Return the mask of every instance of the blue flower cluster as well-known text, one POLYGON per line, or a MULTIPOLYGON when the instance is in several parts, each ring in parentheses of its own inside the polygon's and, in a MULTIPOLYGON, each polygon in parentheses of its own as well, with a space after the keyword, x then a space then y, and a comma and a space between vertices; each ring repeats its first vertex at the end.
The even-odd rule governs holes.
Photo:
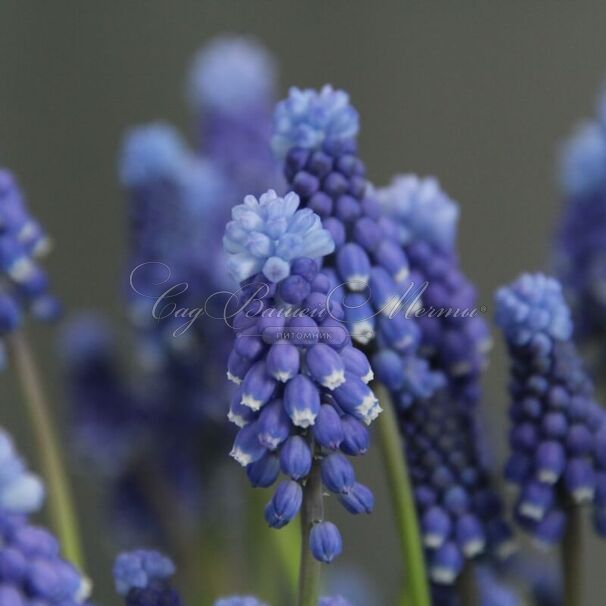
POLYGON ((197 117, 199 146, 223 172, 231 189, 226 210, 248 193, 260 194, 270 186, 281 189, 281 179, 270 147, 271 121, 277 77, 275 61, 268 51, 255 39, 226 35, 214 39, 196 55, 189 74, 189 98, 197 117))
POLYGON ((557 230, 554 252, 555 270, 565 289, 565 293, 574 314, 575 337, 583 341, 594 340, 598 345, 606 330, 606 263, 603 252, 606 242, 606 117, 603 110, 606 98, 602 98, 597 118, 580 124, 571 138, 562 148, 560 165, 561 187, 564 203, 562 215, 557 230))
MULTIPOLYGON (((279 528, 289 523, 300 510, 303 498, 302 486, 314 468, 320 467, 322 482, 351 514, 368 513, 373 509, 374 499, 369 489, 356 481, 353 467, 345 455, 355 456, 366 452, 369 443, 368 426, 382 410, 367 384, 373 375, 366 356, 353 347, 343 321, 344 313, 340 304, 331 300, 331 279, 320 270, 319 262, 307 256, 289 260, 279 282, 273 272, 255 274, 241 283, 239 308, 233 319, 237 340, 228 362, 228 377, 239 386, 230 406, 229 419, 240 427, 231 455, 244 467, 253 486, 273 486, 281 471, 287 478, 279 484, 265 511, 266 520, 271 527, 279 528)), ((299 249, 319 255, 332 251, 334 244, 319 224, 319 218, 308 210, 294 212, 298 205, 296 193, 278 199, 272 193, 261 199, 271 206, 279 228, 281 215, 292 216, 290 235, 294 242, 308 234, 310 225, 315 226, 311 247, 299 249), (283 214, 278 212, 280 204, 284 206, 283 214)), ((265 267, 273 252, 271 240, 260 257, 253 246, 230 247, 234 233, 247 233, 246 226, 259 223, 259 215, 237 211, 228 227, 227 250, 231 251, 230 266, 244 267, 265 267)), ((342 551, 342 539, 335 525, 316 518, 310 533, 310 545, 313 555, 320 561, 329 562, 342 551)))
MULTIPOLYGON (((175 571, 175 567, 171 560, 156 551, 146 550, 135 550, 120 554, 116 559, 114 567, 114 578, 118 594, 124 597, 126 606, 183 606, 183 602, 177 590, 172 587, 170 580, 175 571)), ((268 606, 254 596, 231 596, 216 600, 213 606, 268 606)), ((320 598, 318 606, 352 606, 349 602, 340 596, 320 598)))
POLYGON ((285 156, 285 176, 305 206, 318 214, 336 242, 336 254, 325 263, 325 270, 338 287, 334 298, 340 301, 353 339, 376 350, 371 362, 378 379, 388 387, 394 400, 400 406, 403 434, 412 436, 407 450, 418 488, 419 510, 427 519, 432 577, 439 582, 453 582, 462 568, 464 558, 476 556, 489 544, 504 553, 511 537, 477 445, 475 405, 479 397, 479 380, 490 341, 485 323, 470 313, 476 298, 475 290, 460 270, 454 249, 458 209, 434 179, 421 180, 413 176, 397 177, 391 186, 375 193, 365 179, 365 169, 356 151, 357 116, 345 94, 325 87, 321 93, 296 91, 277 108, 275 119, 275 145, 285 156), (432 535, 434 515, 442 526, 432 535), (436 313, 417 313, 426 307, 434 308, 436 313), (417 409, 412 403, 425 404, 417 409), (454 313, 459 308, 467 313, 454 313))
POLYGON ((382 351, 378 359, 384 371, 381 379, 389 385, 396 402, 403 407, 410 406, 412 402, 428 398, 441 383, 441 378, 430 370, 425 360, 417 355, 420 341, 419 327, 405 312, 415 304, 414 290, 411 286, 409 262, 401 246, 382 226, 380 207, 365 176, 365 166, 358 156, 355 139, 358 131, 358 114, 350 104, 347 94, 327 86, 320 91, 293 89, 287 99, 278 104, 274 119, 274 144, 280 154, 285 155, 284 171, 288 183, 300 197, 303 206, 312 210, 322 218, 323 225, 332 235, 336 245, 336 253, 324 265, 335 286, 334 296, 343 305, 347 325, 354 340, 364 346, 373 345, 382 351))
POLYGON ((593 388, 571 339, 572 325, 560 284, 555 280, 540 274, 525 274, 512 284, 502 288, 496 294, 496 321, 502 329, 511 357, 511 375, 510 392, 512 400, 510 415, 512 425, 509 437, 512 452, 506 467, 506 478, 519 487, 516 516, 521 525, 544 545, 556 544, 563 536, 570 508, 588 503, 594 505, 594 523, 598 534, 606 535, 606 415, 593 400, 593 388))
MULTIPOLYGON (((385 214, 381 221, 384 230, 399 242, 409 259, 411 276, 422 296, 422 307, 415 316, 420 330, 420 348, 431 369, 445 379, 444 387, 420 406, 411 407, 400 412, 401 429, 406 439, 406 453, 414 485, 417 504, 432 581, 443 584, 452 583, 461 571, 466 558, 473 558, 486 551, 505 557, 512 549, 511 533, 503 518, 503 507, 491 481, 481 444, 477 406, 480 398, 480 381, 490 343, 488 328, 476 309, 476 289, 460 269, 455 247, 459 206, 441 189, 435 178, 421 179, 412 174, 397 177, 377 194, 385 214)), ((376 375, 389 386, 393 372, 388 364, 391 353, 381 352, 373 359, 376 375)))
POLYGON ((0 272, 2 276, 3 286, 0 296, 0 336, 5 335, 19 327, 23 313, 30 312, 36 317, 43 320, 55 320, 60 312, 60 305, 50 292, 47 273, 40 267, 38 260, 50 251, 50 241, 39 224, 29 213, 21 190, 13 174, 6 169, 0 168, 0 272))
POLYGON ((201 136, 193 151, 173 127, 161 122, 130 129, 124 139, 118 163, 120 181, 128 197, 128 254, 121 283, 130 314, 133 342, 132 373, 122 373, 107 323, 90 317, 75 321, 62 341, 78 454, 87 454, 108 481, 113 524, 118 527, 121 541, 129 534, 163 543, 166 523, 151 504, 150 490, 163 493, 184 513, 179 519, 189 524, 200 524, 199 510, 204 487, 220 474, 217 456, 225 451, 224 405, 229 395, 223 391, 221 378, 228 358, 232 331, 221 319, 223 301, 210 296, 233 286, 224 272, 222 234, 232 206, 249 192, 264 191, 271 184, 280 184, 269 142, 275 72, 269 54, 253 40, 229 37, 212 42, 199 52, 191 72, 191 95, 201 136), (167 291, 169 296, 153 315, 156 298, 167 291))
POLYGON ((15 451, 12 441, 4 431, 0 430, 0 604, 8 606, 21 606, 27 604, 34 604, 42 606, 77 606, 86 602, 90 589, 89 584, 72 565, 61 558, 59 545, 56 539, 45 529, 32 526, 27 515, 39 510, 43 502, 44 490, 41 481, 27 470, 23 461, 15 451))
POLYGON ((183 603, 179 594, 170 584, 170 577, 175 573, 175 567, 169 559, 157 552, 146 550, 136 550, 123 553, 118 556, 114 565, 114 576, 117 593, 124 597, 126 606, 182 606, 183 603))

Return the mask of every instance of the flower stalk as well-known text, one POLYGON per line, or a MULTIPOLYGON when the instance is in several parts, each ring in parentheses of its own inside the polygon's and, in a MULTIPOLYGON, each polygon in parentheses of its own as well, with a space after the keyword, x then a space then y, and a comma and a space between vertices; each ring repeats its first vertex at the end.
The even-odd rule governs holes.
POLYGON ((385 388, 380 383, 374 383, 373 388, 383 410, 378 420, 378 424, 381 447, 398 534, 407 574, 406 585, 400 606, 430 606, 430 596, 423 549, 412 488, 410 480, 403 448, 402 437, 398 429, 396 415, 390 398, 385 388))
POLYGON ((571 507, 568 514, 568 521, 561 548, 562 562, 562 575, 564 586, 564 606, 579 606, 583 604, 582 561, 583 548, 582 532, 582 509, 578 507, 571 507))
POLYGON ((298 606, 316 606, 318 602, 321 576, 321 563, 314 558, 309 548, 309 535, 314 522, 323 520, 323 493, 319 462, 315 460, 304 489, 303 502, 301 513, 301 554, 299 580, 299 587, 298 606))
POLYGON ((50 514, 54 528, 61 542, 66 559, 73 563, 81 572, 85 569, 76 514, 70 487, 63 462, 63 458, 50 407, 42 387, 37 366, 26 338, 23 332, 15 332, 10 338, 10 347, 41 457, 41 465, 49 490, 49 504, 50 514))

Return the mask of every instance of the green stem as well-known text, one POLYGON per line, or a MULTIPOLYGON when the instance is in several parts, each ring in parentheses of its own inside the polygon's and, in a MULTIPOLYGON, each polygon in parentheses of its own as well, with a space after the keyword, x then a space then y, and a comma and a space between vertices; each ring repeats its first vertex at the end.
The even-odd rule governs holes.
POLYGON ((28 411, 30 416, 39 450, 42 469, 48 485, 48 495, 51 519, 62 546, 66 558, 83 572, 84 563, 77 520, 69 483, 67 477, 50 407, 42 388, 37 367, 24 334, 18 332, 10 337, 10 344, 14 361, 28 411))
POLYGON ((314 522, 323 520, 323 496, 319 462, 315 461, 304 489, 303 503, 301 513, 301 558, 300 563, 299 586, 298 606, 317 606, 319 595, 321 572, 321 564, 313 558, 309 548, 309 533, 314 522))
POLYGON ((561 549, 562 555, 562 568, 564 583, 564 606, 581 606, 583 603, 582 580, 583 556, 582 541, 582 510, 578 507, 571 507, 569 511, 568 522, 561 549))
POLYGON ((403 556, 405 561, 407 584, 401 603, 406 603, 410 606, 430 606, 430 596, 425 564, 425 557, 420 534, 414 498, 406 462, 403 439, 399 432, 395 412, 390 398, 384 387, 378 383, 373 383, 373 389, 378 398, 383 410, 377 422, 378 426, 385 471, 386 473, 403 556))

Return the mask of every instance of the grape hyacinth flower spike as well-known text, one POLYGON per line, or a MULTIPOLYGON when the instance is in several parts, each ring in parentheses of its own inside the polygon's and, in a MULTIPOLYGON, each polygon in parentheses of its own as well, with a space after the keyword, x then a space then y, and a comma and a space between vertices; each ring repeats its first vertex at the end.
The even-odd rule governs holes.
POLYGON ((505 472, 507 479, 519 487, 516 515, 523 528, 533 535, 538 542, 547 546, 560 542, 578 507, 585 504, 593 506, 594 526, 599 535, 606 536, 606 415, 593 399, 593 387, 572 340, 572 322, 560 283, 541 274, 525 274, 510 285, 502 288, 496 294, 496 320, 503 332, 511 357, 510 410, 511 428, 509 439, 512 451, 505 472))
MULTIPOLYGON (((501 501, 493 486, 482 447, 479 404, 481 393, 480 385, 490 343, 488 326, 478 312, 476 290, 460 267, 456 247, 457 224, 460 208, 444 191, 434 177, 420 178, 415 175, 399 175, 377 193, 384 213, 380 223, 402 246, 409 260, 411 273, 423 288, 423 313, 416 318, 420 329, 420 347, 432 370, 444 378, 444 386, 422 405, 408 407, 400 412, 399 421, 406 445, 406 452, 415 490, 416 502, 426 548, 430 576, 435 583, 451 584, 457 579, 466 561, 487 552, 503 558, 510 554, 513 546, 512 535, 504 519, 501 501)), ((394 386, 394 379, 401 370, 393 351, 384 349, 372 359, 378 376, 387 386, 394 386)))
POLYGON ((556 234, 554 249, 554 262, 556 274, 561 281, 574 316, 575 337, 578 341, 595 343, 604 358, 603 338, 606 331, 606 263, 604 255, 606 238, 606 90, 600 96, 597 117, 582 122, 561 148, 559 171, 563 210, 556 234))
POLYGON ((39 478, 27 470, 24 462, 16 452, 13 443, 7 433, 0 429, 0 559, 2 571, 0 575, 0 605, 19 606, 26 603, 54 606, 78 605, 86 603, 90 590, 90 583, 82 577, 75 567, 61 557, 59 542, 47 530, 32 525, 28 519, 28 515, 40 510, 44 499, 44 488, 39 478))
POLYGON ((329 299, 329 281, 319 268, 322 258, 334 251, 334 241, 317 216, 309 209, 299 210, 299 197, 292 192, 282 198, 270 190, 259 199, 248 196, 243 204, 234 208, 224 240, 231 275, 242 284, 239 293, 243 303, 233 319, 236 335, 236 342, 229 361, 228 377, 238 385, 228 417, 240 427, 231 455, 244 467, 253 486, 272 486, 282 471, 284 475, 265 511, 265 519, 271 527, 279 528, 289 523, 303 507, 305 538, 316 560, 328 563, 342 551, 342 539, 337 527, 323 518, 322 495, 324 488, 335 494, 345 509, 355 514, 371 512, 374 500, 371 491, 357 481, 348 457, 365 453, 369 445, 368 426, 380 413, 378 402, 367 384, 370 366, 365 356, 354 349, 342 319, 343 313, 339 304, 329 299))
POLYGON ((117 593, 125 598, 125 606, 182 606, 183 603, 178 591, 171 586, 170 579, 175 571, 175 567, 171 560, 156 551, 146 550, 135 550, 120 554, 116 559, 113 570, 116 589, 117 593))

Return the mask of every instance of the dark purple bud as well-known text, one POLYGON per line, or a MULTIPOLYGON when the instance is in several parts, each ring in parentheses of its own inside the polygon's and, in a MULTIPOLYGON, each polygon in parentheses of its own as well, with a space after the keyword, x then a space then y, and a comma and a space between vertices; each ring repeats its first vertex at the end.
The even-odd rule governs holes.
POLYGON ((561 476, 566 465, 566 451, 559 441, 547 441, 540 444, 537 450, 535 461, 535 466, 538 480, 543 483, 548 484, 555 484, 561 476))
POLYGON ((323 188, 326 193, 334 199, 343 194, 347 191, 349 184, 346 178, 341 174, 337 172, 330 172, 324 179, 323 184, 323 188))
POLYGON ((567 435, 568 427, 568 423, 565 414, 561 413, 553 412, 547 414, 544 418, 542 425, 542 429, 546 436, 553 438, 562 438, 567 435))
POLYGON ((288 438, 291 428, 290 420, 285 411, 282 401, 278 399, 267 404, 262 410, 256 423, 258 430, 258 439, 261 445, 270 450, 274 450, 288 438))
POLYGON ((343 304, 345 311, 346 322, 353 339, 364 345, 368 344, 375 336, 375 323, 374 312, 366 296, 361 294, 348 294, 345 298, 343 304))
POLYGON ((312 463, 312 456, 311 451, 306 441, 300 436, 291 436, 280 449, 280 466, 283 473, 295 481, 304 478, 309 474, 312 463))
POLYGON ((383 236, 383 232, 380 226, 373 220, 367 217, 362 217, 356 221, 353 230, 353 239, 367 251, 373 251, 379 244, 383 236))
POLYGON ((252 365, 252 361, 239 355, 235 350, 232 350, 228 359, 228 363, 227 378, 236 384, 240 384, 246 373, 252 365))
POLYGON ((467 514, 458 518, 456 524, 456 542, 466 558, 472 558, 483 552, 485 547, 486 541, 482 525, 479 519, 475 515, 467 514))
POLYGON ((549 547, 558 543, 562 540, 565 530, 567 521, 566 516, 562 511, 554 509, 548 512, 540 522, 538 522, 534 528, 535 537, 538 542, 549 547))
POLYGON ((363 381, 353 374, 345 372, 345 383, 336 388, 333 393, 336 400, 340 407, 346 412, 368 424, 378 417, 381 411, 378 401, 370 388, 363 381))
POLYGON ((390 391, 397 391, 403 386, 405 379, 405 370, 400 357, 396 352, 390 349, 383 349, 373 356, 373 366, 377 375, 377 379, 385 385, 390 391))
POLYGON ((593 451, 596 462, 601 468, 606 469, 606 424, 604 427, 594 434, 594 440, 593 451))
POLYGON ((554 492, 551 486, 537 482, 530 482, 524 486, 519 498, 516 510, 521 517, 537 522, 541 520, 551 508, 554 502, 554 492))
POLYGON ((253 330, 256 335, 250 335, 243 332, 237 335, 235 340, 234 347, 235 352, 240 356, 249 360, 254 361, 261 355, 265 348, 265 346, 260 336, 257 336, 256 329, 257 328, 253 327, 245 330, 248 331, 253 330))
POLYGON ((280 282, 279 287, 280 297, 287 303, 294 305, 301 305, 302 303, 312 290, 310 284, 303 276, 292 274, 280 282))
POLYGON ((591 460, 584 458, 573 458, 568 462, 564 476, 566 488, 573 498, 576 503, 580 504, 592 501, 595 493, 595 474, 591 460))
POLYGON ((322 273, 317 274, 312 283, 312 288, 314 292, 319 292, 325 294, 329 294, 331 287, 331 283, 329 277, 322 273))
POLYGON ((394 241, 387 239, 383 239, 374 252, 375 258, 378 264, 385 268, 397 285, 403 283, 410 274, 408 260, 400 247, 394 241))
POLYGON ((338 219, 339 219, 345 223, 351 223, 357 220, 362 215, 362 208, 358 200, 354 197, 350 195, 342 195, 337 198, 335 213, 338 219))
POLYGON ((318 264, 316 260, 306 257, 299 257, 292 262, 291 269, 291 273, 302 277, 310 283, 316 276, 319 270, 318 264))
POLYGON ((248 406, 244 406, 240 403, 242 398, 241 389, 238 389, 233 395, 231 400, 230 407, 228 414, 228 420, 241 428, 255 419, 255 413, 248 406))
POLYGON ((450 535, 452 527, 451 517, 441 506, 432 506, 424 514, 421 520, 421 525, 423 537, 423 541, 426 547, 433 549, 437 549, 446 542, 450 535))
POLYGON ((267 355, 266 362, 267 373, 274 379, 280 382, 285 383, 297 375, 300 368, 300 354, 298 348, 288 342, 282 341, 276 341, 271 347, 267 355))
POLYGON ((561 386, 557 385, 550 388, 547 397, 547 401, 549 406, 555 408, 565 409, 569 404, 570 400, 570 396, 566 389, 561 386))
POLYGON ((343 493, 339 494, 339 502, 344 506, 346 510, 355 515, 364 513, 369 514, 371 513, 374 507, 374 496, 369 488, 361 484, 356 482, 350 489, 343 493))
POLYGON ((322 218, 328 218, 332 214, 333 206, 332 199, 325 193, 321 191, 317 191, 310 199, 307 204, 307 207, 311 209, 315 213, 322 218))
POLYGON ((302 488, 297 482, 290 480, 285 480, 279 484, 271 500, 267 505, 265 509, 265 519, 269 526, 273 528, 281 528, 288 524, 296 515, 299 511, 302 503, 303 495, 302 488))
POLYGON ((249 480, 252 486, 255 487, 266 488, 274 484, 280 472, 280 467, 278 459, 274 454, 268 453, 256 462, 249 465, 246 469, 249 480))
POLYGON ((275 390, 276 384, 275 380, 268 375, 265 363, 263 361, 259 361, 252 366, 247 373, 243 381, 241 391, 241 404, 250 408, 254 411, 258 410, 266 403, 270 400, 275 390))
POLYGON ((516 484, 520 484, 526 481, 530 477, 532 470, 532 460, 529 455, 518 452, 513 452, 510 456, 506 464, 504 474, 506 480, 516 484))
POLYGON ((323 459, 321 466, 321 472, 323 484, 331 491, 337 493, 342 493, 352 489, 355 479, 355 475, 353 467, 346 457, 339 453, 333 453, 323 459))
POLYGON ((365 383, 369 383, 374 377, 373 371, 369 363, 367 356, 362 351, 355 347, 345 347, 340 351, 340 355, 344 362, 346 371, 357 376, 362 379, 365 383))
POLYGON ((340 447, 343 452, 350 456, 364 455, 367 452, 370 444, 370 435, 368 429, 362 423, 352 416, 348 415, 344 415, 341 419, 341 424, 343 429, 344 437, 340 447))
POLYGON ((417 485, 414 491, 415 495, 415 500, 418 506, 422 511, 427 509, 436 503, 437 499, 436 491, 429 486, 424 484, 419 484, 421 485, 417 485))
POLYGON ((323 177, 331 171, 333 167, 333 160, 331 156, 320 150, 316 150, 311 155, 308 160, 306 167, 308 171, 319 177, 323 177))
POLYGON ((374 306, 382 314, 391 318, 401 311, 402 305, 397 289, 393 280, 386 270, 381 267, 373 267, 370 273, 369 287, 370 289, 370 296, 374 306))
POLYGON ((344 438, 344 432, 339 414, 332 405, 325 404, 321 406, 313 428, 313 433, 315 441, 322 446, 331 450, 336 450, 341 444, 344 438))
POLYGON ((298 172, 304 168, 308 161, 310 154, 308 150, 296 147, 290 149, 285 160, 285 171, 288 181, 292 180, 297 172, 298 172))
POLYGON ((330 390, 334 390, 345 382, 345 365, 341 357, 335 350, 324 344, 320 343, 310 348, 307 353, 305 359, 306 366, 309 373, 316 382, 330 390))
POLYGON ((360 161, 356 155, 350 154, 344 154, 337 158, 336 165, 337 170, 342 173, 347 177, 351 177, 359 172, 360 161))
POLYGON ((266 449, 259 443, 258 436, 258 430, 257 423, 255 422, 247 425, 239 430, 230 454, 241 466, 245 467, 261 459, 266 454, 266 449))
POLYGON ((470 504, 469 496, 466 490, 460 486, 451 486, 444 494, 444 503, 448 510, 457 515, 461 515, 468 511, 470 504))
POLYGON ((530 452, 534 452, 538 444, 538 432, 536 426, 529 422, 527 422, 514 426, 510 433, 510 445, 513 450, 520 450, 530 452))
POLYGON ((361 291, 365 289, 369 281, 371 266, 368 256, 364 250, 358 245, 354 243, 347 243, 337 251, 337 267, 340 275, 352 291, 361 291))
POLYGON ((298 427, 306 428, 314 424, 315 420, 320 409, 320 397, 318 389, 311 380, 303 375, 299 374, 287 383, 284 394, 284 406, 286 411, 294 425, 298 427))
POLYGON ((398 351, 404 353, 416 348, 420 339, 419 327, 412 318, 408 318, 403 314, 398 314, 390 318, 383 316, 379 318, 379 329, 381 335, 389 346, 398 351))
POLYGON ((574 424, 569 429, 566 438, 566 445, 571 454, 578 456, 589 454, 593 449, 593 436, 589 429, 585 425, 579 424, 574 424))
POLYGON ((311 552, 316 560, 325 563, 329 563, 342 552, 342 540, 341 535, 337 527, 331 522, 324 521, 314 524, 310 532, 309 544, 311 552))
POLYGON ((323 227, 329 231, 335 243, 337 249, 341 247, 345 242, 346 238, 345 227, 341 221, 334 217, 329 217, 323 221, 323 227))
MULTIPOLYGON (((355 198, 362 199, 366 193, 368 187, 368 183, 364 177, 355 175, 349 181, 349 185, 348 192, 355 198)), ((364 211, 371 219, 377 219, 378 216, 375 208, 372 208, 371 202, 375 201, 368 198, 366 198, 362 201, 365 202, 364 211)))
POLYGON ((318 189, 320 184, 318 178, 308 172, 300 171, 295 176, 292 182, 293 189, 300 197, 307 198, 313 195, 318 189))
POLYGON ((430 555, 429 564, 429 574, 431 579, 436 583, 442 585, 452 585, 463 570, 464 563, 464 559, 462 554, 455 542, 447 542, 430 555))

